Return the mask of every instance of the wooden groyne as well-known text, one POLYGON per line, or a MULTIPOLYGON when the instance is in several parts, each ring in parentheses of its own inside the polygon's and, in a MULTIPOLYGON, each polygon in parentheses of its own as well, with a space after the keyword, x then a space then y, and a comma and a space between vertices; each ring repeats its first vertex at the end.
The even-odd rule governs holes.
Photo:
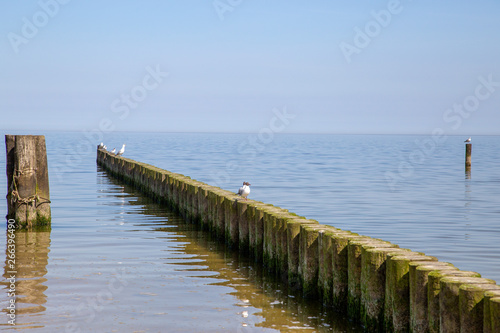
POLYGON ((261 202, 243 199, 232 192, 197 181, 189 177, 109 153, 101 148, 97 150, 97 163, 114 176, 132 185, 178 212, 187 222, 199 224, 216 235, 229 246, 261 263, 270 273, 278 275, 292 288, 301 292, 306 297, 314 298, 362 323, 369 332, 500 332, 500 288, 495 281, 482 278, 475 272, 461 271, 449 263, 440 262, 434 257, 402 248, 389 242, 352 233, 299 216, 285 209, 261 202))

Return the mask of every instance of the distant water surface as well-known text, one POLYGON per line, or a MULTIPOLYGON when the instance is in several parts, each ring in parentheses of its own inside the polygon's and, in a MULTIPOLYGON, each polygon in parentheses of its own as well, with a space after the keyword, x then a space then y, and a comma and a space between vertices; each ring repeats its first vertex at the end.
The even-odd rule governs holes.
POLYGON ((190 176, 195 179, 230 190, 236 190, 244 180, 252 184, 251 198, 276 205, 325 224, 393 242, 403 247, 438 257, 442 261, 450 261, 461 269, 478 271, 485 277, 500 281, 500 136, 476 136, 472 138, 472 167, 470 175, 465 174, 465 150, 463 137, 447 136, 435 142, 431 136, 381 135, 324 135, 288 134, 276 135, 271 139, 253 134, 125 134, 114 138, 117 148, 122 141, 132 142, 127 147, 127 157, 190 176))
MULTIPOLYGON (((52 232, 18 234, 18 256, 24 268, 19 286, 25 297, 19 302, 20 324, 24 328, 38 327, 43 331, 80 329, 94 331, 158 331, 168 321, 175 332, 199 331, 201 322, 206 332, 274 331, 293 327, 311 331, 355 332, 360 329, 339 317, 333 327, 323 310, 301 305, 271 281, 265 281, 256 268, 227 253, 212 240, 183 224, 176 215, 144 198, 133 189, 119 183, 97 168, 95 147, 80 133, 46 132, 53 219, 52 232)), ((209 184, 236 191, 244 180, 252 184, 250 198, 273 204, 320 222, 362 234, 383 239, 452 263, 463 270, 478 271, 483 277, 500 280, 500 136, 473 136, 472 173, 466 174, 464 168, 464 138, 451 136, 433 146, 426 136, 327 135, 301 135, 283 134, 265 138, 251 134, 112 133, 103 138, 109 149, 127 144, 124 156, 189 176, 209 184)), ((0 188, 7 193, 5 177, 0 177, 0 188)), ((0 200, 0 209, 6 213, 6 200, 0 200)), ((0 154, 0 164, 5 166, 5 154, 0 154)), ((5 306, 8 298, 4 294, 0 299, 5 306)), ((0 245, 5 248, 5 236, 0 245)))

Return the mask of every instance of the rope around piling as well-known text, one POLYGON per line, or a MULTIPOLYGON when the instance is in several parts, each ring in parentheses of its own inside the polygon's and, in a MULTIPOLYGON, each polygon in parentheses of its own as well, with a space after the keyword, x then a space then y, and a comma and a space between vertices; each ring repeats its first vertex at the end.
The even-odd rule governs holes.
POLYGON ((36 169, 30 168, 25 169, 21 170, 15 169, 13 175, 13 179, 10 191, 12 203, 16 204, 16 209, 23 205, 28 205, 34 202, 35 204, 35 208, 38 208, 41 204, 51 203, 51 201, 38 195, 38 185, 37 180, 36 169), (30 174, 35 173, 35 194, 31 196, 25 197, 24 198, 20 196, 18 190, 17 185, 17 181, 20 176, 30 174))

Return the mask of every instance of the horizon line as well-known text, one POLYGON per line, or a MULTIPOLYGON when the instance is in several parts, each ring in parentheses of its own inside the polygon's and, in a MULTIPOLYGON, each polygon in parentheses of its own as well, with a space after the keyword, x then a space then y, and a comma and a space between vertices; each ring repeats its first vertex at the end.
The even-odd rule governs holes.
MULTIPOLYGON (((274 133, 274 135, 285 135, 289 134, 298 135, 402 135, 425 136, 434 135, 431 133, 409 133, 387 132, 381 133, 371 132, 322 132, 300 131, 294 132, 284 132, 274 133)), ((104 134, 119 133, 162 133, 191 134, 255 134, 259 132, 255 131, 183 131, 169 131, 153 130, 149 131, 145 130, 113 130, 115 131, 104 132, 100 132, 104 134)), ((36 129, 31 129, 27 130, 23 129, 0 129, 3 132, 10 132, 8 131, 17 132, 76 132, 81 133, 89 130, 71 130, 67 129, 63 130, 57 129, 50 129, 46 130, 36 129)), ((496 134, 477 134, 471 133, 465 134, 461 133, 449 134, 444 133, 445 136, 500 136, 500 133, 496 134)), ((37 135, 35 134, 25 134, 28 135, 37 135)))

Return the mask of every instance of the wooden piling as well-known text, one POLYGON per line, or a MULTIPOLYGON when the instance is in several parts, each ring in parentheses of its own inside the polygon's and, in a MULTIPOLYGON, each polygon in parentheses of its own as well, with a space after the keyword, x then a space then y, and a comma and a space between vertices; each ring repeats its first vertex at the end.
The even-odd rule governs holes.
POLYGON ((459 296, 461 286, 465 284, 495 284, 495 281, 482 278, 448 276, 440 279, 440 294, 439 298, 440 316, 440 332, 461 332, 461 316, 459 296))
POLYGON ((239 245, 239 219, 237 207, 237 201, 234 195, 229 196, 225 196, 223 204, 225 215, 224 219, 225 223, 225 240, 228 247, 231 248, 237 249, 239 245))
MULTIPOLYGON (((361 255, 363 243, 368 241, 371 239, 363 236, 357 237, 344 237, 342 234, 342 238, 339 239, 340 243, 340 251, 345 252, 343 248, 345 244, 347 248, 347 274, 348 278, 347 285, 347 313, 350 318, 358 320, 360 319, 361 298, 361 255)), ((343 290, 335 290, 335 279, 334 281, 334 304, 343 302, 343 290)))
POLYGON ((465 156, 465 165, 466 171, 470 171, 471 167, 471 156, 472 144, 470 143, 468 143, 464 146, 466 147, 465 156))
POLYGON ((321 297, 321 292, 318 288, 319 258, 319 249, 318 240, 319 232, 326 229, 324 225, 303 223, 300 227, 299 265, 298 270, 303 292, 303 296, 306 298, 314 298, 321 297))
MULTIPOLYGON (((209 212, 208 211, 208 187, 205 185, 199 185, 198 194, 198 206, 199 222, 204 230, 208 230, 209 223, 208 216, 209 212)), ((162 190, 160 193, 160 198, 164 198, 164 195, 162 190)))
POLYGON ((361 301, 360 316, 362 324, 371 332, 385 332, 384 321, 384 309, 386 289, 386 274, 387 256, 391 253, 402 253, 408 250, 398 248, 393 244, 388 244, 384 246, 366 247, 362 247, 361 256, 361 278, 360 282, 361 296, 361 301))
POLYGON ((428 275, 428 289, 427 293, 428 299, 428 331, 432 333, 442 332, 441 321, 441 308, 446 305, 440 301, 447 299, 447 296, 441 296, 442 291, 441 284, 441 279, 448 277, 475 277, 479 278, 481 276, 479 273, 470 271, 461 271, 453 267, 449 268, 445 268, 430 272, 428 275))
POLYGON ((299 271, 300 261, 300 256, 301 238, 300 236, 301 226, 305 224, 318 224, 317 221, 312 220, 300 219, 291 219, 287 220, 287 250, 288 272, 288 282, 291 289, 295 291, 302 289, 301 280, 299 271))
POLYGON ((276 251, 275 253, 276 245, 276 210, 274 206, 269 206, 264 210, 263 225, 264 230, 263 237, 263 261, 264 267, 270 271, 276 272, 276 251))
POLYGON ((5 137, 7 160, 7 178, 8 192, 7 196, 8 206, 8 210, 7 219, 14 219, 19 227, 44 226, 50 225, 51 220, 50 199, 49 183, 46 150, 45 140, 45 136, 23 135, 6 135, 5 137))
POLYGON ((441 269, 452 269, 459 270, 452 265, 452 264, 444 262, 415 261, 409 264, 410 293, 409 297, 410 301, 410 332, 419 333, 424 333, 429 331, 428 310, 428 277, 429 273, 441 269))
POLYGON ((288 211, 283 210, 278 216, 277 221, 276 228, 276 266, 278 274, 282 281, 288 281, 288 255, 287 232, 287 225, 289 220, 292 219, 293 215, 289 214, 288 211))
POLYGON ((500 297, 490 298, 489 301, 490 312, 491 326, 492 332, 499 332, 500 330, 500 297))
POLYGON ((410 251, 409 252, 395 255, 389 253, 386 267, 385 307, 384 305, 385 317, 385 329, 389 332, 406 332, 410 331, 410 267, 410 263, 415 261, 424 262, 437 262, 437 258, 410 251))
POLYGON ((485 310, 485 292, 490 291, 499 291, 500 287, 495 284, 488 283, 484 284, 469 284, 461 285, 459 289, 460 322, 460 333, 467 333, 484 332, 483 328, 484 324, 485 310))
MULTIPOLYGON (((348 306, 348 295, 349 277, 353 280, 352 284, 354 289, 353 292, 356 296, 352 295, 351 299, 360 299, 360 293, 359 284, 361 272, 361 267, 360 252, 359 255, 359 265, 353 260, 351 269, 353 270, 349 276, 348 245, 350 240, 359 240, 365 238, 367 238, 354 233, 343 231, 339 231, 332 234, 332 305, 340 312, 347 312, 348 306)), ((359 311, 359 303, 353 306, 359 311)))
POLYGON ((249 228, 247 216, 246 212, 248 207, 247 201, 242 200, 238 200, 240 201, 236 201, 236 205, 238 218, 237 220, 238 224, 238 237, 239 244, 238 246, 240 254, 248 255, 249 251, 249 228))
POLYGON ((333 251, 332 244, 333 246, 332 237, 336 229, 330 226, 328 230, 320 231, 318 239, 319 259, 318 282, 318 287, 320 288, 323 299, 323 304, 330 306, 332 305, 332 300, 333 292, 332 288, 333 282, 332 278, 333 274, 333 256, 332 258, 333 251))
POLYGON ((250 205, 250 214, 253 218, 249 225, 249 238, 250 246, 253 250, 254 261, 260 263, 263 261, 263 244, 264 222, 263 223, 264 215, 264 211, 261 207, 261 205, 255 204, 250 205))
MULTIPOLYGON (((356 237, 352 238, 348 237, 347 251, 348 259, 347 257, 348 265, 348 283, 347 308, 348 316, 354 319, 361 319, 363 322, 363 317, 361 309, 364 306, 362 302, 363 292, 363 278, 362 251, 368 249, 378 247, 397 247, 397 246, 388 242, 384 242, 378 239, 374 239, 362 236, 364 237, 356 237)), ((342 296, 339 294, 335 295, 335 293, 340 291, 335 289, 335 281, 334 283, 334 304, 336 296, 342 296)), ((342 301, 339 297, 338 301, 342 301)))
POLYGON ((484 306, 483 333, 492 333, 500 331, 500 291, 486 291, 484 295, 484 306))

